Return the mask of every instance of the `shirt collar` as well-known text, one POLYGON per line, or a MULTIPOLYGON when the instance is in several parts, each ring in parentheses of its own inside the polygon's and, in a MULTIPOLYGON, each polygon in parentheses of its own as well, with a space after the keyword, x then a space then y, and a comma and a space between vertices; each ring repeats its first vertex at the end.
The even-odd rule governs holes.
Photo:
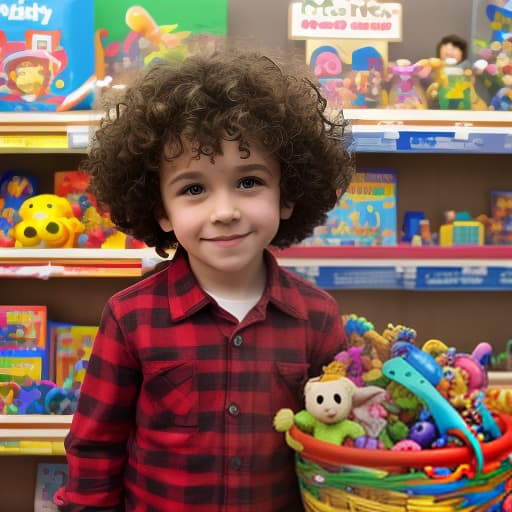
MULTIPOLYGON (((170 313, 172 321, 179 321, 190 316, 213 301, 210 296, 203 291, 191 270, 186 252, 182 248, 178 248, 171 263, 167 266, 167 273, 170 313)), ((288 315, 301 319, 308 319, 306 304, 298 296, 296 277, 292 276, 289 272, 280 268, 273 254, 266 249, 264 255, 267 266, 267 285, 260 301, 266 308, 267 303, 271 303, 288 315)))

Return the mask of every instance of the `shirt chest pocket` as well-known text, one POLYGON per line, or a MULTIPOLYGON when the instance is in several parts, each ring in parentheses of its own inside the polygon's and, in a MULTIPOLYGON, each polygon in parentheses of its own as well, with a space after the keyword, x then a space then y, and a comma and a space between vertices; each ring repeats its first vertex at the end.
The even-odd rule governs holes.
POLYGON ((189 362, 152 361, 143 363, 144 380, 141 397, 141 416, 138 415, 138 423, 146 428, 187 433, 192 433, 196 431, 198 426, 198 394, 194 364, 189 362))
POLYGON ((309 364, 305 363, 295 363, 275 362, 275 369, 272 384, 271 395, 273 411, 276 412, 282 408, 291 408, 294 412, 298 412, 303 406, 304 386, 308 378, 308 373, 309 364))

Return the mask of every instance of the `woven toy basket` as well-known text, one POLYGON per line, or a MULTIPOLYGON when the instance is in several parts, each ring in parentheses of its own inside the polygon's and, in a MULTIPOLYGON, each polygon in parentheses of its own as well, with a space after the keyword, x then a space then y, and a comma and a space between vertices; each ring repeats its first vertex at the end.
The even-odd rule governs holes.
POLYGON ((512 416, 497 413, 496 418, 503 435, 492 441, 480 444, 484 464, 480 471, 475 470, 475 450, 468 446, 408 451, 374 450, 340 446, 318 440, 300 430, 294 424, 286 433, 287 444, 296 451, 296 466, 305 512, 444 512, 455 511, 488 512, 512 512, 507 495, 512 489, 512 464, 509 457, 512 451, 512 416))

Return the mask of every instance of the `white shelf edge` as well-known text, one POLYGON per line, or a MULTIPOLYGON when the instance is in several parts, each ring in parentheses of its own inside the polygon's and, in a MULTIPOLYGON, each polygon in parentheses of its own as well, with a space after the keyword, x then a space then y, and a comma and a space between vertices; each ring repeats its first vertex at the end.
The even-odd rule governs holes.
POLYGON ((90 260, 97 259, 138 259, 159 258, 153 248, 135 249, 86 249, 76 248, 44 249, 16 248, 7 248, 5 249, 0 249, 0 259, 42 259, 46 260, 67 259, 86 259, 90 260))
POLYGON ((382 109, 344 109, 343 114, 345 119, 355 121, 359 120, 366 121, 414 121, 419 123, 424 122, 450 122, 454 123, 465 122, 469 122, 512 123, 512 112, 483 111, 461 110, 449 110, 387 109, 382 109))
POLYGON ((56 440, 61 440, 65 438, 68 432, 68 429, 48 429, 44 428, 38 429, 25 429, 27 428, 19 429, 15 428, 11 429, 2 429, 0 431, 0 440, 49 440, 47 441, 56 440))
MULTIPOLYGON (((512 112, 460 110, 414 109, 394 109, 390 108, 366 109, 347 109, 342 110, 344 117, 349 120, 374 121, 381 122, 394 121, 437 122, 447 122, 454 123, 467 122, 512 123, 512 112)), ((54 112, 2 112, 2 118, 0 124, 56 124, 70 125, 74 123, 97 123, 104 116, 104 112, 96 110, 79 110, 58 113, 54 112)))
POLYGON ((96 123, 103 117, 104 113, 96 110, 76 110, 78 111, 59 112, 35 112, 31 113, 25 112, 2 112, 2 116, 0 124, 12 124, 21 125, 25 124, 29 125, 34 124, 54 124, 71 125, 74 123, 96 123))
POLYGON ((19 425, 23 424, 28 425, 44 425, 67 426, 71 425, 72 415, 46 415, 38 414, 2 415, 0 413, 0 430, 6 425, 19 425))

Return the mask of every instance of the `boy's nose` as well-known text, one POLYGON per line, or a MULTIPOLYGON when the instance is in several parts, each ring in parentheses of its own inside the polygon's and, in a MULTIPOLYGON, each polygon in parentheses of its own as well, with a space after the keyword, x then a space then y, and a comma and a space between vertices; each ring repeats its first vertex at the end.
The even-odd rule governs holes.
POLYGON ((224 223, 228 223, 240 219, 240 211, 237 206, 234 202, 225 198, 216 202, 215 206, 212 210, 211 214, 210 219, 212 223, 219 222, 224 223))

